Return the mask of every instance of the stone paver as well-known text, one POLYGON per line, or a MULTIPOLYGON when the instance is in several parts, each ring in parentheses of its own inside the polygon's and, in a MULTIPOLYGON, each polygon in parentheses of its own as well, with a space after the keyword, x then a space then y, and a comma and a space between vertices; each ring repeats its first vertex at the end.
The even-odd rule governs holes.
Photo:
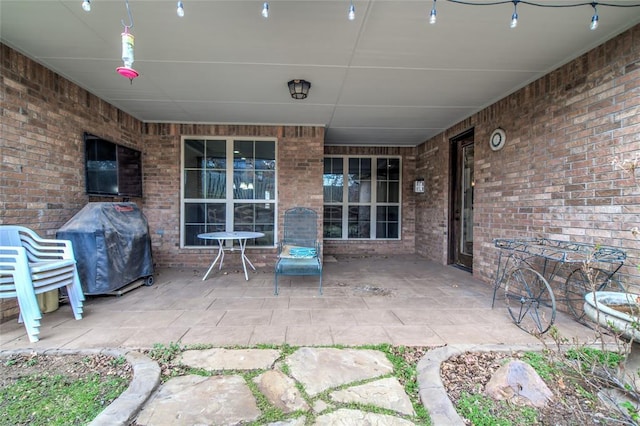
POLYGON ((272 367, 274 363, 280 355, 279 351, 268 349, 237 349, 233 350, 221 348, 212 348, 214 349, 196 350, 190 350, 184 351, 180 360, 183 364, 190 366, 204 369, 209 371, 230 370, 247 370, 268 369, 272 367))
POLYGON ((281 421, 270 423, 266 426, 304 426, 306 421, 306 417, 302 416, 303 417, 297 417, 297 418, 285 421, 281 421))
POLYGON ((346 403, 355 402, 374 405, 395 411, 402 414, 414 416, 415 412, 410 399, 396 378, 385 378, 361 385, 355 386, 332 392, 329 396, 333 401, 346 403))
POLYGON ((161 386, 144 407, 137 419, 138 424, 148 426, 163 426, 221 424, 234 424, 256 420, 261 414, 258 408, 254 397, 242 376, 218 376, 206 377, 194 375, 172 378, 161 386))
POLYGON ((350 426, 357 425, 380 426, 413 426, 414 423, 398 417, 349 409, 339 409, 330 413, 318 417, 313 425, 318 426, 350 426))
POLYGON ((285 413, 289 413, 298 410, 302 410, 306 411, 310 408, 300 392, 295 385, 295 381, 280 371, 276 370, 269 370, 255 378, 254 381, 263 395, 275 406, 281 409, 285 413))
POLYGON ((373 350, 340 349, 332 348, 300 348, 285 360, 290 369, 292 376, 304 386, 306 392, 312 397, 326 390, 349 383, 379 377, 393 372, 393 366, 382 352, 373 350))

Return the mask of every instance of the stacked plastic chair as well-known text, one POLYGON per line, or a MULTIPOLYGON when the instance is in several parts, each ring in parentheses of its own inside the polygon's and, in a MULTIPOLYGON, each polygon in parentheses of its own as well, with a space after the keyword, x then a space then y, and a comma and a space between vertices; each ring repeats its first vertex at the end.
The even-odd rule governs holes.
POLYGON ((36 343, 39 339, 41 314, 36 295, 60 288, 65 288, 74 317, 78 320, 82 318, 84 296, 77 271, 76 263, 71 242, 66 240, 48 239, 41 238, 33 231, 25 227, 8 225, 0 227, 0 298, 17 298, 20 311, 19 321, 23 322, 30 341, 36 343))
POLYGON ((279 275, 295 275, 319 275, 319 294, 322 294, 322 263, 319 257, 321 253, 317 233, 317 215, 315 211, 307 208, 296 207, 285 211, 284 217, 284 237, 278 244, 278 258, 275 268, 275 295, 279 294, 278 279, 279 275))

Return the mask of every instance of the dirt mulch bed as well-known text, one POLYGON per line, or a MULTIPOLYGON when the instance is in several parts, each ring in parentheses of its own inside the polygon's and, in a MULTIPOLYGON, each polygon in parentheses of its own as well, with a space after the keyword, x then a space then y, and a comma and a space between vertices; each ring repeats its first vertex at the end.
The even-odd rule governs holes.
MULTIPOLYGON (((570 425, 590 426, 614 424, 612 418, 619 418, 618 414, 599 400, 589 399, 580 392, 577 383, 565 383, 565 379, 544 380, 554 395, 554 401, 546 408, 538 411, 538 424, 559 426, 570 425)), ((486 385, 496 370, 510 359, 522 359, 522 353, 480 352, 468 352, 449 359, 441 364, 441 377, 444 385, 452 402, 456 406, 463 392, 474 394, 482 393, 486 385)), ((515 416, 509 420, 516 425, 518 420, 515 416)), ((470 421, 465 419, 466 425, 473 425, 470 421)))

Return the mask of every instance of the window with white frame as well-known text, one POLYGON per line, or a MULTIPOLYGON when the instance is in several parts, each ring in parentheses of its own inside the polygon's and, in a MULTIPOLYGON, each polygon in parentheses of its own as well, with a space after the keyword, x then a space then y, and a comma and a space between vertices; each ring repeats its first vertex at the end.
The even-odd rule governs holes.
POLYGON ((401 158, 391 157, 334 157, 324 158, 323 185, 324 189, 323 234, 324 239, 399 239, 401 226, 400 220, 401 192, 401 158))
POLYGON ((214 240, 203 240, 198 238, 197 234, 224 231, 251 231, 264 233, 265 237, 249 241, 247 246, 273 246, 275 236, 276 144, 276 140, 260 140, 237 138, 212 138, 184 137, 182 141, 181 247, 195 247, 218 243, 214 240))

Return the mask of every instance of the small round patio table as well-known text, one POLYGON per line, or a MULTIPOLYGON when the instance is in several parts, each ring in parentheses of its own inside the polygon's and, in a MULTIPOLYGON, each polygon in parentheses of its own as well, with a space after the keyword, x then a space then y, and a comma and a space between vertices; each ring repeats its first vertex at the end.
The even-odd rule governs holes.
MULTIPOLYGON (((201 239, 218 240, 219 249, 218 254, 206 273, 202 280, 206 280, 217 262, 220 260, 219 267, 221 271, 223 263, 225 248, 225 241, 230 240, 237 240, 239 244, 243 268, 246 280, 248 280, 248 275, 246 265, 247 262, 254 271, 255 267, 247 257, 245 253, 246 244, 248 239, 252 239, 264 237, 265 234, 260 232, 236 231, 232 232, 217 232, 198 234, 197 237, 201 239)), ((234 251, 233 245, 229 250, 234 251)))

